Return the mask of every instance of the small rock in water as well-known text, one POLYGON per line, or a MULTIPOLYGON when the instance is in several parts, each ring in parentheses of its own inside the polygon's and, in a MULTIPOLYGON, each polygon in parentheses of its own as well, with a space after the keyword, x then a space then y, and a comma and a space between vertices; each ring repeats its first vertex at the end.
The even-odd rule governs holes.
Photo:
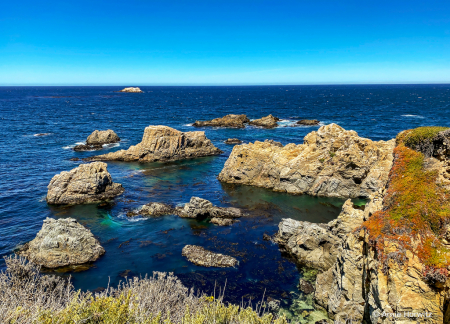
POLYGON ((306 294, 310 294, 314 292, 315 290, 313 285, 309 282, 301 278, 299 281, 299 289, 306 294))
POLYGON ((148 204, 144 205, 139 209, 134 211, 128 212, 127 215, 128 217, 141 216, 147 217, 148 216, 161 216, 165 215, 172 214, 174 213, 175 209, 169 205, 163 203, 153 202, 148 204))
POLYGON ((210 267, 234 267, 240 263, 233 257, 217 253, 212 252, 207 250, 202 247, 193 245, 186 245, 182 250, 182 255, 186 257, 189 261, 199 266, 210 267))
POLYGON ((86 144, 89 145, 100 145, 107 144, 116 143, 120 141, 119 137, 113 130, 109 129, 110 130, 102 131, 96 130, 87 137, 86 144))
POLYGON ((192 125, 195 127, 203 127, 207 126, 218 127, 241 128, 245 128, 245 123, 251 122, 250 121, 245 114, 241 114, 243 115, 230 114, 221 118, 217 118, 212 120, 206 121, 197 121, 192 125))
POLYGON ((42 136, 46 136, 52 134, 50 133, 37 133, 39 134, 34 134, 34 136, 38 137, 42 136))
POLYGON ((137 93, 143 93, 143 91, 138 87, 129 87, 125 88, 119 91, 120 92, 137 93))
POLYGON ((18 254, 26 258, 33 263, 49 268, 54 268, 72 265, 79 265, 97 260, 105 251, 98 241, 89 230, 72 218, 54 220, 56 219, 46 218, 41 229, 34 240, 27 243, 19 250, 18 254))
POLYGON ((78 161, 81 159, 74 157, 76 158, 71 158, 70 161, 78 161))
POLYGON ((100 150, 104 147, 103 146, 99 144, 97 145, 91 145, 79 144, 81 145, 77 145, 72 149, 75 151, 89 151, 100 150))
POLYGON ((228 218, 221 218, 215 217, 210 220, 211 223, 221 226, 228 226, 233 224, 237 221, 236 220, 228 218))
POLYGON ((298 125, 303 125, 310 126, 317 125, 321 122, 318 120, 308 120, 304 119, 306 120, 301 120, 296 123, 298 125))
POLYGON ((226 144, 231 144, 229 145, 237 144, 241 144, 242 142, 242 141, 236 138, 230 138, 226 140, 225 143, 226 144))
POLYGON ((270 115, 249 122, 249 125, 260 126, 258 127, 269 128, 274 128, 278 126, 278 123, 277 123, 280 119, 276 117, 275 117, 270 114, 270 115))
POLYGON ((263 236, 263 240, 266 241, 270 241, 271 240, 271 236, 267 235, 269 234, 264 233, 263 236))

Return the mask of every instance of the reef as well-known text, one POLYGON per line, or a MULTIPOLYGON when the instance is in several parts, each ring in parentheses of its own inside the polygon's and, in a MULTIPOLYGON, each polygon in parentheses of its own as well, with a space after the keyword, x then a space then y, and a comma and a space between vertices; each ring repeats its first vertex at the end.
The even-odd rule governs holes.
POLYGON ((25 244, 17 253, 35 264, 43 266, 47 268, 54 268, 72 265, 78 265, 95 261, 106 252, 98 241, 89 230, 72 218, 54 220, 56 219, 46 218, 43 223, 42 229, 38 233, 35 239, 25 244))
POLYGON ((54 176, 51 180, 48 186, 48 190, 46 200, 48 204, 65 205, 69 205, 98 202, 111 199, 123 193, 124 189, 121 184, 113 182, 110 174, 107 170, 107 164, 102 162, 96 162, 88 164, 82 164, 70 171, 64 171, 54 176))
POLYGON ((190 245, 186 245, 182 250, 182 255, 186 257, 189 261, 199 266, 210 267, 222 267, 220 268, 229 267, 234 267, 239 264, 238 260, 230 256, 224 255, 219 253, 215 253, 207 250, 200 246, 190 245))
POLYGON ((125 150, 121 150, 102 155, 94 156, 86 160, 101 160, 105 161, 109 160, 124 161, 153 162, 160 161, 170 161, 209 156, 218 155, 223 152, 213 145, 211 141, 207 139, 203 131, 183 132, 177 130, 166 126, 149 126, 145 128, 143 137, 140 143, 125 150))
POLYGON ((207 126, 214 127, 219 127, 240 128, 244 128, 246 123, 250 122, 246 115, 242 114, 243 115, 230 114, 220 118, 216 118, 212 120, 206 121, 197 121, 192 125, 195 127, 203 127, 207 126))
POLYGON ((335 124, 330 124, 322 127, 304 137, 304 143, 299 145, 293 144, 283 145, 269 141, 252 143, 234 146, 232 152, 218 178, 222 182, 251 185, 294 194, 308 194, 316 196, 343 197, 341 198, 367 197, 380 189, 387 180, 393 157, 392 152, 395 145, 395 140, 375 142, 369 139, 359 137, 355 131, 346 130, 335 124))

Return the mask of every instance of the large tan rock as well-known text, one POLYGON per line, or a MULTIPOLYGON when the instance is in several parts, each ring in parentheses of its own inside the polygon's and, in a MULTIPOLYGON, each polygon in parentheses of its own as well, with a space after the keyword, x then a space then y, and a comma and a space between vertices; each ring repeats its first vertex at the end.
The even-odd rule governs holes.
POLYGON ((212 120, 206 121, 196 121, 193 125, 193 126, 198 127, 204 127, 206 126, 217 127, 242 128, 244 128, 246 123, 250 121, 245 114, 239 115, 234 114, 230 114, 220 118, 216 118, 212 120))
POLYGON ((107 164, 102 162, 96 162, 88 164, 82 164, 70 171, 64 171, 54 176, 51 180, 48 186, 48 191, 46 199, 49 204, 57 204, 68 205, 97 202, 111 199, 123 193, 124 189, 121 184, 113 183, 111 176, 107 170, 107 164))
POLYGON ((112 130, 108 129, 110 130, 102 131, 96 130, 87 137, 86 144, 89 145, 95 145, 102 144, 100 145, 119 142, 120 140, 119 136, 112 130))
POLYGON ((49 268, 53 268, 71 265, 79 265, 97 260, 105 251, 98 241, 89 230, 80 224, 74 218, 60 219, 57 220, 48 218, 44 220, 42 228, 38 233, 35 239, 27 243, 18 253, 34 263, 49 268))
POLYGON ((394 140, 376 142, 369 139, 359 137, 355 131, 348 131, 335 124, 320 127, 318 131, 310 132, 304 139, 304 144, 297 145, 289 144, 281 147, 267 142, 258 142, 234 146, 233 150, 218 178, 224 182, 252 185, 295 194, 307 193, 311 195, 337 197, 368 197, 379 189, 383 187, 387 180, 389 171, 392 165, 394 140))
POLYGON ((278 126, 278 123, 277 123, 280 119, 276 117, 275 117, 270 114, 268 116, 253 120, 249 122, 249 125, 257 126, 265 128, 274 128, 278 126))
POLYGON ((130 161, 148 162, 177 160, 200 157, 215 155, 221 154, 223 152, 213 145, 210 140, 206 138, 205 133, 201 131, 189 132, 185 133, 166 126, 149 126, 145 128, 143 137, 140 143, 125 150, 110 153, 89 158, 91 160, 107 160, 130 161))

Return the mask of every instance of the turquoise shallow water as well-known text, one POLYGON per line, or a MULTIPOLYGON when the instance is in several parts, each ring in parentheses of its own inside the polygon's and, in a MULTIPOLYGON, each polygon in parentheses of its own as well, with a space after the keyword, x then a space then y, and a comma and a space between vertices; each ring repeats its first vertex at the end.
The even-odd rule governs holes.
POLYGON ((266 296, 288 300, 291 291, 296 291, 299 275, 295 264, 280 253, 276 245, 262 239, 263 233, 274 234, 282 217, 315 222, 326 222, 336 217, 344 200, 290 195, 252 187, 223 184, 216 179, 232 148, 222 142, 228 138, 237 137, 245 141, 272 139, 284 143, 301 143, 304 136, 319 127, 288 127, 298 119, 317 118, 324 124, 333 122, 375 140, 393 138, 400 130, 425 125, 449 126, 450 85, 406 86, 205 87, 141 87, 145 94, 130 94, 116 93, 117 87, 0 87, 0 129, 2 136, 0 146, 0 255, 7 255, 20 245, 34 238, 46 217, 73 217, 90 229, 99 238, 107 253, 86 271, 70 272, 76 287, 91 290, 116 284, 126 276, 143 275, 157 271, 175 272, 185 284, 210 292, 216 283, 222 287, 227 280, 227 299, 239 303, 243 297, 260 298, 266 290, 266 296), (228 113, 245 113, 252 119, 272 114, 283 119, 280 127, 270 130, 249 127, 245 129, 203 129, 214 144, 225 152, 219 156, 168 163, 139 164, 135 163, 109 162, 108 169, 114 180, 125 187, 125 193, 110 204, 63 207, 48 206, 45 201, 46 187, 54 174, 76 167, 79 162, 69 161, 74 157, 84 158, 95 153, 89 152, 74 152, 71 147, 84 140, 95 129, 114 129, 123 140, 119 146, 105 148, 101 153, 122 149, 139 142, 147 125, 167 125, 183 131, 195 130, 190 124, 197 119, 209 119, 222 116, 228 113), (230 227, 220 227, 203 222, 170 216, 150 219, 126 219, 126 211, 152 201, 180 204, 187 202, 193 195, 205 198, 220 206, 234 206, 248 209, 250 216, 230 227), (198 244, 212 250, 235 256, 241 263, 236 269, 203 268, 192 265, 181 256, 181 250, 185 244, 198 244), (51 133, 37 138, 36 133, 51 133))

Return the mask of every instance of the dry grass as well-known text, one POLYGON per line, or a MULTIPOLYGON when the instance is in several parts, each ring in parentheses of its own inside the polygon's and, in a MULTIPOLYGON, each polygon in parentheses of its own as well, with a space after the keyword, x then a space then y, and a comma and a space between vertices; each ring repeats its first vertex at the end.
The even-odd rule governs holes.
POLYGON ((284 317, 276 319, 272 314, 266 313, 261 304, 256 308, 233 305, 225 305, 222 301, 222 296, 215 297, 195 294, 193 290, 185 287, 173 274, 155 273, 152 277, 134 278, 122 283, 116 288, 109 288, 101 293, 95 294, 88 292, 75 291, 70 281, 53 276, 41 275, 37 266, 27 262, 22 258, 10 257, 5 259, 7 267, 6 271, 0 273, 0 322, 13 324, 26 323, 59 324, 97 323, 136 324, 140 323, 163 324, 179 323, 192 324, 222 323, 227 324, 244 323, 253 324, 283 324, 288 322, 284 317))

